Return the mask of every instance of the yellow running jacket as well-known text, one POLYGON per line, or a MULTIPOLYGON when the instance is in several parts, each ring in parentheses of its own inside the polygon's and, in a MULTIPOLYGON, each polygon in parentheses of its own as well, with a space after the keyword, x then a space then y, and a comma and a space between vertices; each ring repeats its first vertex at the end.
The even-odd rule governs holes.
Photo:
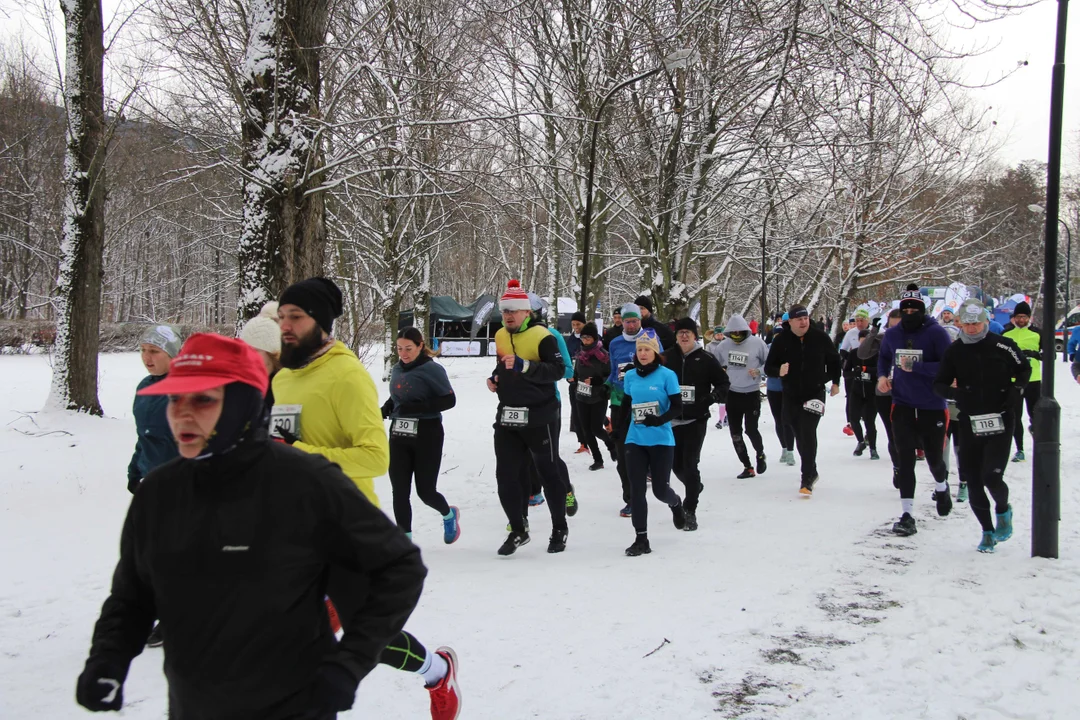
POLYGON ((277 422, 287 421, 292 432, 300 438, 293 446, 308 453, 320 454, 338 465, 372 503, 379 506, 373 479, 387 472, 389 463, 389 446, 381 415, 377 392, 372 378, 354 353, 338 341, 325 353, 301 369, 281 369, 273 379, 274 406, 271 427, 277 422))

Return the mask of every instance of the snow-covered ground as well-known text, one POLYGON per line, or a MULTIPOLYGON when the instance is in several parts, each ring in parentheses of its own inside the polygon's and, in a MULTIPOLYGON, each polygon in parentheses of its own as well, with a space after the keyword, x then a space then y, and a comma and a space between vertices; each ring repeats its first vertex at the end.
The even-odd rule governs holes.
MULTIPOLYGON (((1080 424, 1080 391, 1060 364, 1058 388, 1063 407, 1061 560, 1030 559, 1030 462, 1008 467, 1018 533, 993 556, 976 553, 979 525, 964 504, 943 520, 932 510, 930 473, 920 464, 916 535, 902 540, 887 531, 900 512, 887 461, 851 457, 854 441, 842 434, 842 397, 831 401, 820 430, 822 479, 812 500, 799 497, 797 469, 775 464, 779 450, 767 408, 762 426, 772 466, 762 477, 742 481, 727 431, 710 430, 703 456, 705 483, 697 534, 675 531, 664 508, 652 502, 652 556, 626 558, 622 551, 634 539, 629 520, 618 517, 620 490, 613 464, 594 474, 565 433, 561 443, 583 509, 571 522, 568 551, 554 557, 543 552, 550 523, 545 507, 531 514, 536 541, 508 559, 495 555, 506 525, 496 494, 490 429, 496 400, 484 387, 489 360, 444 360, 459 397, 458 407, 446 414, 447 440, 440 489, 461 508, 463 532, 457 545, 444 546, 438 514, 414 502, 416 531, 430 574, 422 601, 407 627, 430 647, 451 644, 460 656, 464 719, 764 718, 1074 718, 1080 716, 1080 530, 1080 491, 1072 484, 1080 459, 1074 432, 1080 424)), ((136 354, 101 356, 101 396, 108 419, 41 414, 50 378, 45 356, 0 358, 0 718, 83 718, 73 690, 117 555, 120 526, 129 500, 124 473, 135 440, 130 412, 133 389, 143 373, 136 354)), ((428 718, 427 697, 418 678, 380 667, 361 685, 355 710, 342 718, 428 718)), ((126 685, 124 718, 157 719, 167 714, 161 650, 148 650, 135 660, 126 685)), ((389 507, 390 485, 381 477, 377 489, 389 507)))

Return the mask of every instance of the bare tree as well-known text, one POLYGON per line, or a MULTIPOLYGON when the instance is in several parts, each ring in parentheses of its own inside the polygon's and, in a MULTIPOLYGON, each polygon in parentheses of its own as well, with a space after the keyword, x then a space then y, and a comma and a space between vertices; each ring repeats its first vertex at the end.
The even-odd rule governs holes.
POLYGON ((63 177, 66 193, 56 306, 57 328, 50 406, 101 415, 97 382, 106 178, 104 165, 106 156, 103 74, 104 48, 101 0, 65 0, 61 3, 65 21, 66 72, 64 79, 64 97, 67 114, 67 147, 63 177))

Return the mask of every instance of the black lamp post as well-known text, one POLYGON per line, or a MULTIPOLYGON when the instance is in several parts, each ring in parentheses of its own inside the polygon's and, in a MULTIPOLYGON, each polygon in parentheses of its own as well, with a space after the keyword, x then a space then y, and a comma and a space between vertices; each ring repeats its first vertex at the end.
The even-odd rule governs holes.
MULTIPOLYGON (((1062 358, 1063 362, 1068 362, 1068 315, 1071 309, 1071 231, 1065 221, 1059 218, 1058 221, 1067 234, 1066 281, 1064 297, 1065 303, 1065 320, 1063 324, 1063 343, 1062 358)), ((1037 204, 1032 204, 1027 206, 1031 212, 1038 213, 1045 213, 1043 207, 1037 204)))
POLYGON ((606 93, 599 104, 592 120, 592 129, 588 161, 585 205, 582 223, 582 262, 580 280, 580 295, 579 308, 588 314, 588 281, 590 273, 591 230, 596 148, 602 113, 607 103, 618 91, 635 83, 664 71, 668 72, 686 66, 692 54, 692 50, 680 49, 665 57, 660 66, 619 83, 606 93))
POLYGON ((1047 181, 1047 202, 1045 220, 1044 274, 1045 300, 1043 308, 1042 346, 1043 358, 1041 396, 1035 408, 1034 427, 1035 433, 1032 478, 1032 525, 1031 554, 1035 557, 1057 558, 1060 515, 1060 406, 1054 397, 1057 270, 1057 255, 1064 85, 1064 65, 1068 0, 1058 0, 1055 57, 1052 74, 1047 181))

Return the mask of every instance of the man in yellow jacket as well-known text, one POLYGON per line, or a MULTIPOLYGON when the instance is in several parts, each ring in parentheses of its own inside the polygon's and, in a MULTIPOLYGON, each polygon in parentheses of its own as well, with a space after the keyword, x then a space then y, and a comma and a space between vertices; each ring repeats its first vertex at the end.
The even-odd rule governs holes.
MULTIPOLYGON (((333 321, 342 314, 343 304, 340 289, 329 279, 318 277, 299 282, 286 289, 280 298, 278 313, 282 336, 281 369, 274 377, 271 431, 298 450, 321 455, 338 465, 376 507, 379 503, 374 488, 374 478, 387 472, 389 464, 389 447, 374 382, 355 354, 331 336, 333 321)), ((432 720, 452 720, 458 717, 459 701, 456 672, 457 659, 452 649, 443 646, 432 654, 413 636, 404 631, 382 652, 380 663, 422 676, 431 695, 432 720)), ((329 579, 328 593, 333 599, 333 578, 329 579)))
POLYGON ((1031 363, 1031 377, 1021 397, 1018 397, 1013 410, 1015 420, 1014 429, 1014 438, 1017 450, 1011 462, 1020 462, 1025 459, 1024 448, 1024 436, 1023 409, 1026 402, 1029 419, 1029 430, 1034 417, 1034 409, 1041 392, 1041 334, 1038 328, 1031 324, 1031 306, 1022 300, 1014 309, 1011 322, 1005 327, 1004 336, 1014 341, 1031 363))

